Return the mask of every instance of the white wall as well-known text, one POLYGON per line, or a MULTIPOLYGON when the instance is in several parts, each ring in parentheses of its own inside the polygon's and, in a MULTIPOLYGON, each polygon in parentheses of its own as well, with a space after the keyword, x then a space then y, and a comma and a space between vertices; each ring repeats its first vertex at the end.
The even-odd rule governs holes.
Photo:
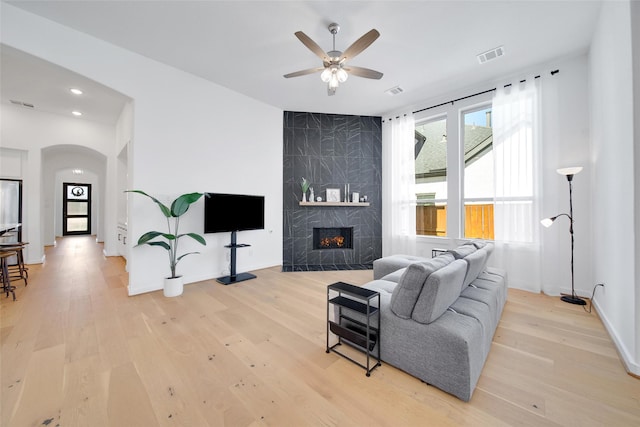
MULTIPOLYGON (((634 79, 633 84, 634 92, 634 121, 634 165, 640 165, 640 149, 637 147, 640 142, 640 76, 640 43, 640 2, 631 2, 631 17, 633 72, 634 79)), ((640 266, 640 184, 640 168, 634 167, 634 206, 635 228, 634 238, 635 248, 635 266, 640 266)), ((635 286, 635 319, 632 324, 636 325, 635 338, 636 355, 634 362, 634 370, 635 374, 640 375, 640 338, 640 318, 640 269, 636 267, 634 280, 635 286)))
MULTIPOLYGON (((55 178, 52 185, 53 190, 53 200, 54 212, 53 212, 55 232, 52 236, 63 236, 63 214, 62 216, 64 198, 63 183, 74 183, 87 184, 91 186, 91 219, 90 230, 91 234, 96 236, 96 241, 102 242, 104 238, 102 210, 103 191, 99 183, 105 179, 99 179, 98 175, 84 168, 81 175, 74 174, 73 169, 68 169, 58 168, 54 174, 55 178)), ((47 227, 45 224, 45 238, 48 236, 47 231, 47 227)), ((45 239, 45 245, 49 244, 45 239)), ((44 163, 50 163, 49 161, 44 163)))
MULTIPOLYGON (((637 264, 638 256, 636 252, 638 242, 637 195, 638 191, 634 161, 638 157, 634 142, 634 104, 637 110, 639 102, 637 91, 640 79, 632 70, 632 52, 637 56, 638 47, 632 48, 631 16, 629 1, 617 2, 604 2, 596 31, 592 43, 589 58, 590 67, 589 84, 592 132, 592 201, 593 223, 598 226, 592 228, 593 244, 592 270, 595 283, 605 283, 604 289, 597 294, 595 300, 599 313, 616 344, 629 370, 640 375, 639 345, 640 333, 638 314, 640 308, 637 264)), ((635 20, 633 29, 636 36, 640 32, 637 9, 633 9, 635 20)))
MULTIPOLYGON (((543 197, 541 212, 543 218, 569 212, 569 188, 567 178, 557 173, 557 169, 572 166, 583 166, 583 171, 573 177, 573 207, 575 246, 574 255, 574 270, 576 294, 583 296, 591 296, 593 282, 590 267, 592 257, 591 240, 593 222, 590 207, 591 197, 589 127, 588 60, 586 54, 576 57, 554 63, 559 72, 555 76, 546 79, 542 88, 542 121, 543 125, 542 176, 543 197)), ((570 265, 571 245, 568 220, 562 218, 551 227, 541 229, 542 248, 541 255, 543 293, 554 295, 571 292, 571 276, 570 265)))
MULTIPOLYGON (((164 200, 170 200, 183 193, 195 191, 222 191, 266 195, 265 230, 240 233, 238 240, 253 246, 238 253, 238 272, 282 264, 282 111, 193 76, 2 3, 2 42, 95 80, 134 99, 133 134, 128 156, 129 182, 132 188, 144 190, 164 200)), ((185 258, 178 267, 187 283, 219 276, 227 267, 227 249, 222 247, 228 243, 229 235, 208 235, 206 248, 184 243, 184 250, 200 250, 202 254, 185 258)), ((130 294, 160 289, 163 277, 168 275, 166 256, 158 247, 131 248, 128 260, 130 294)), ((128 240, 132 242, 149 229, 162 230, 166 223, 153 203, 136 195, 128 195, 128 240)), ((200 200, 182 220, 183 231, 203 232, 203 204, 200 200)), ((114 235, 117 210, 114 210, 114 235)), ((107 202, 116 203, 115 196, 107 202)))

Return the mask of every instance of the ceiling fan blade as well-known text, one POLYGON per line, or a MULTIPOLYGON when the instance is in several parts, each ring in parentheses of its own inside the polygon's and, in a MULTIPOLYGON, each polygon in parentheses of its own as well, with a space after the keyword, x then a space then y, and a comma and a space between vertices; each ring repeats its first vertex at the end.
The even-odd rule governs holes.
POLYGON ((343 67, 344 70, 353 75, 366 78, 373 79, 380 79, 383 77, 383 73, 377 71, 361 67, 351 66, 349 67, 343 67))
POLYGON ((322 67, 316 67, 318 68, 313 68, 302 70, 284 75, 285 78, 289 78, 301 76, 315 73, 316 72, 322 71, 325 69, 322 67))
POLYGON ((351 59, 360 53, 375 41, 381 34, 375 29, 373 29, 361 37, 345 50, 339 60, 340 61, 347 59, 351 59))
POLYGON ((319 57, 324 61, 322 62, 328 62, 329 60, 325 51, 314 41, 304 33, 301 31, 299 31, 293 34, 309 49, 319 57))

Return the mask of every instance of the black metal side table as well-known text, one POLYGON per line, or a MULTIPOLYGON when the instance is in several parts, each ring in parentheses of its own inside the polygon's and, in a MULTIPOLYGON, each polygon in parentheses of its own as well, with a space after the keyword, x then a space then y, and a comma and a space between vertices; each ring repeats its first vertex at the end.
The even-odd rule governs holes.
POLYGON ((327 332, 326 353, 333 352, 349 360, 366 370, 366 376, 369 376, 376 367, 381 366, 380 353, 380 340, 381 322, 379 309, 380 305, 380 296, 378 292, 341 282, 337 282, 327 287, 327 332), (343 341, 354 346, 366 354, 366 365, 358 361, 339 351, 339 346, 343 345, 343 341), (363 315, 364 321, 355 319, 342 311, 346 308, 363 315), (329 340, 331 334, 338 336, 338 342, 330 347, 329 340), (335 318, 331 321, 330 312, 330 306, 337 308, 335 318), (376 354, 371 354, 378 343, 376 354), (377 307, 371 304, 377 299, 377 307), (331 298, 331 292, 338 294, 331 298), (376 362, 372 367, 372 361, 376 362), (371 322, 375 322, 375 327, 371 322))

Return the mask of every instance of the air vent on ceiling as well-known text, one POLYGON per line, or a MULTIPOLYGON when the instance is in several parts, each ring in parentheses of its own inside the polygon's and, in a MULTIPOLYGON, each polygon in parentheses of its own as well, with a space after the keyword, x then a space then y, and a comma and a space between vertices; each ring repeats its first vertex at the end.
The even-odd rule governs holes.
POLYGON ((493 60, 504 55, 504 47, 500 46, 477 55, 478 60, 480 64, 493 60))
POLYGON ((24 102, 15 100, 10 100, 10 101, 12 104, 21 106, 29 108, 34 108, 34 105, 29 103, 24 102))
POLYGON ((397 87, 394 87, 385 91, 385 93, 386 93, 393 96, 393 95, 397 95, 404 92, 404 90, 399 86, 395 86, 397 87))

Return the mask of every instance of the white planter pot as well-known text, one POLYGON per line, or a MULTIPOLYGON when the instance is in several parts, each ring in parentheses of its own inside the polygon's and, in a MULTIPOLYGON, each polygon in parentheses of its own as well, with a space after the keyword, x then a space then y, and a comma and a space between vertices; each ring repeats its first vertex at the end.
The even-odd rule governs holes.
POLYGON ((164 278, 164 287, 163 292, 165 297, 175 297, 181 295, 183 292, 183 280, 182 276, 174 278, 164 278))

